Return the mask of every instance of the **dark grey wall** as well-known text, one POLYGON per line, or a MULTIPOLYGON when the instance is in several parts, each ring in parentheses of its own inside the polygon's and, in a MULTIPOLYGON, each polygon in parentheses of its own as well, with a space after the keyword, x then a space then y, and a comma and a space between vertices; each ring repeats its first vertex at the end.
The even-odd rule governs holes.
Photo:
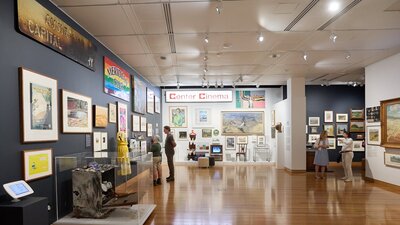
MULTIPOLYGON (((320 126, 318 129, 319 132, 322 131, 324 122, 324 110, 332 110, 334 114, 334 125, 336 120, 336 113, 348 113, 349 117, 349 121, 348 125, 350 125, 350 109, 363 109, 365 106, 365 94, 364 87, 356 87, 340 85, 324 86, 310 85, 306 87, 306 104, 307 124, 308 122, 308 117, 320 117, 320 126)), ((337 147, 337 150, 329 150, 329 155, 330 161, 336 161, 337 155, 341 147, 337 147)), ((361 159, 365 157, 365 152, 355 152, 355 155, 353 161, 361 161, 361 159)), ((353 139, 355 139, 355 134, 351 134, 353 139)), ((326 124, 332 124, 331 122, 326 124)))
MULTIPOLYGON (((85 134, 65 134, 59 133, 59 141, 50 143, 21 144, 20 135, 20 117, 19 94, 18 67, 24 67, 58 80, 58 89, 66 89, 83 95, 90 96, 94 105, 107 106, 108 103, 119 101, 127 104, 129 110, 132 104, 103 93, 103 56, 105 55, 132 74, 137 74, 134 70, 130 68, 78 26, 47 0, 39 0, 43 5, 97 45, 96 70, 94 72, 16 31, 16 1, 6 0, 0 2, 0 66, 1 70, 0 77, 1 103, 0 130, 0 184, 22 179, 22 166, 21 159, 22 151, 45 148, 52 148, 55 156, 87 151, 92 151, 91 148, 85 149, 85 134)), ((34 195, 48 197, 52 209, 50 213, 50 222, 55 221, 55 197, 54 176, 37 180, 29 183, 35 191, 34 195)), ((116 124, 109 124, 106 129, 93 129, 93 131, 107 131, 110 138, 109 142, 115 138, 116 124)), ((146 114, 147 122, 158 123, 162 127, 160 114, 146 114)), ((156 95, 160 96, 160 89, 146 82, 147 86, 152 88, 156 95)), ((61 116, 60 99, 59 101, 59 116, 61 116)), ((5 192, 0 187, 0 196, 5 192)), ((129 121, 129 129, 131 125, 129 121)))

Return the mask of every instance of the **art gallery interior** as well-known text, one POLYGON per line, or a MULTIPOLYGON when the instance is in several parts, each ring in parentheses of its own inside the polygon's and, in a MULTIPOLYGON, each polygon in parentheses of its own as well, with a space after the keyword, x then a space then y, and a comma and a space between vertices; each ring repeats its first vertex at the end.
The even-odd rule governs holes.
POLYGON ((8 0, 0 2, 1 100, 0 184, 0 224, 69 224, 331 224, 341 221, 351 224, 400 224, 400 62, 400 0, 188 0, 8 0), (327 152, 329 163, 323 178, 316 176, 314 159, 321 149, 315 147, 323 130, 327 131, 327 152), (175 181, 166 180, 169 174, 165 149, 166 136, 163 126, 169 126, 176 144, 174 157, 175 181), (150 151, 154 136, 159 136, 162 149, 162 173, 160 185, 154 179, 153 155, 150 151), (344 172, 342 147, 345 132, 350 132, 353 178, 340 180, 349 173, 344 172))

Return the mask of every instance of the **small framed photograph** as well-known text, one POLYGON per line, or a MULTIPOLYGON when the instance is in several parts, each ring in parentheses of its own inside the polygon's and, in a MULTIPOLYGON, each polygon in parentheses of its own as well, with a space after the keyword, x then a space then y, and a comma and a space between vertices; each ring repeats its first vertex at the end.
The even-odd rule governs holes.
POLYGON ((141 131, 140 116, 138 115, 133 114, 132 117, 132 131, 137 132, 141 131))
POLYGON ((334 124, 324 124, 324 130, 327 131, 327 135, 331 137, 335 136, 334 128, 334 124))
POLYGON ((353 141, 353 151, 355 152, 360 151, 364 151, 364 147, 362 146, 363 142, 364 141, 353 141))
POLYGON ((308 124, 310 127, 313 126, 320 126, 320 117, 309 117, 309 121, 308 124))
POLYGON ((315 143, 316 141, 320 136, 319 134, 309 134, 308 137, 308 143, 315 143))
POLYGON ((46 177, 52 175, 52 149, 50 148, 51 149, 31 150, 27 150, 23 151, 23 162, 24 180, 27 181, 35 180, 37 179, 46 177))
POLYGON ((95 124, 94 122, 94 127, 99 128, 106 128, 108 124, 108 111, 106 107, 98 106, 99 105, 94 105, 93 108, 94 114, 94 118, 95 124))
POLYGON ((146 131, 147 125, 147 121, 146 117, 142 116, 140 118, 140 131, 142 132, 146 132, 147 130, 146 131))
POLYGON ((329 145, 328 149, 336 149, 336 138, 328 138, 328 141, 329 145))
POLYGON ((358 133, 358 132, 360 133, 365 132, 364 123, 364 121, 351 121, 350 124, 350 132, 354 133, 358 133))
POLYGON ((384 152, 384 162, 386 166, 396 167, 400 168, 400 154, 391 153, 387 152, 384 152))
POLYGON ((147 137, 152 137, 153 136, 153 132, 152 125, 151 123, 147 123, 147 137))
POLYGON ((202 131, 202 138, 211 138, 212 136, 212 129, 210 128, 203 128, 202 131))
POLYGON ((265 141, 265 136, 257 136, 257 145, 260 146, 264 146, 266 144, 265 141))
POLYGON ((333 111, 324 111, 324 121, 325 123, 329 123, 333 122, 333 111))
POLYGON ((375 126, 371 127, 367 127, 367 143, 370 145, 380 145, 381 141, 381 127, 379 126, 375 126))
POLYGON ((62 89, 62 113, 63 133, 92 133, 92 98, 88 97, 68 91, 62 89))
POLYGON ((188 135, 187 136, 187 131, 179 131, 178 134, 178 138, 181 140, 186 140, 188 135))
POLYGON ((93 132, 93 151, 96 152, 103 150, 101 148, 101 132, 93 132))
POLYGON ((107 150, 108 148, 108 133, 106 132, 101 132, 101 150, 107 150))
POLYGON ((116 104, 110 103, 108 103, 108 110, 109 110, 108 114, 109 122, 112 123, 116 123, 117 121, 117 111, 116 104))
POLYGON ((337 122, 336 127, 336 135, 339 136, 343 136, 344 132, 347 131, 348 131, 348 126, 347 122, 346 124, 338 124, 337 122))
POLYGON ((348 114, 346 113, 337 113, 336 116, 336 122, 339 123, 347 123, 348 121, 348 114))
POLYGON ((226 149, 234 149, 236 148, 235 137, 236 136, 226 136, 226 149))
POLYGON ((318 127, 310 127, 310 133, 313 134, 318 134, 319 132, 318 131, 318 127))
POLYGON ((351 109, 351 119, 354 120, 363 120, 364 118, 364 109, 351 109))
POLYGON ((247 144, 248 142, 248 137, 246 136, 238 136, 237 139, 237 144, 247 144))

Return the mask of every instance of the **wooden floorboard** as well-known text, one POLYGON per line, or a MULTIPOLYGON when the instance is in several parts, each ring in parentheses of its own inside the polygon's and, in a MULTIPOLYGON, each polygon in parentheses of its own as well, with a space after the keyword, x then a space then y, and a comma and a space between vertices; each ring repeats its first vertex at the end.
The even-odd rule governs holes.
MULTIPOLYGON (((278 170, 273 166, 221 166, 209 168, 198 168, 194 166, 176 166, 176 178, 174 182, 166 183, 164 178, 163 185, 154 187, 154 197, 157 207, 145 224, 149 225, 192 224, 290 224, 347 224, 351 225, 360 224, 400 224, 400 187, 384 185, 364 181, 362 177, 362 171, 358 165, 354 170, 355 180, 351 183, 346 183, 338 179, 343 176, 342 168, 335 164, 330 166, 331 173, 327 173, 326 180, 316 180, 313 173, 289 173, 284 170, 278 170)), ((168 175, 167 167, 163 165, 163 174, 168 175)))

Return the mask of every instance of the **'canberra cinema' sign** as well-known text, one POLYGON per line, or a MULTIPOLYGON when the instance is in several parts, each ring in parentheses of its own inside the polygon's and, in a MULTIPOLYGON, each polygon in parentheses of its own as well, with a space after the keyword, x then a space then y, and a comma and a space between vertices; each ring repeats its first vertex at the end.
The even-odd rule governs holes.
POLYGON ((165 94, 166 98, 166 102, 172 102, 176 103, 181 102, 232 102, 232 91, 166 91, 165 94))

